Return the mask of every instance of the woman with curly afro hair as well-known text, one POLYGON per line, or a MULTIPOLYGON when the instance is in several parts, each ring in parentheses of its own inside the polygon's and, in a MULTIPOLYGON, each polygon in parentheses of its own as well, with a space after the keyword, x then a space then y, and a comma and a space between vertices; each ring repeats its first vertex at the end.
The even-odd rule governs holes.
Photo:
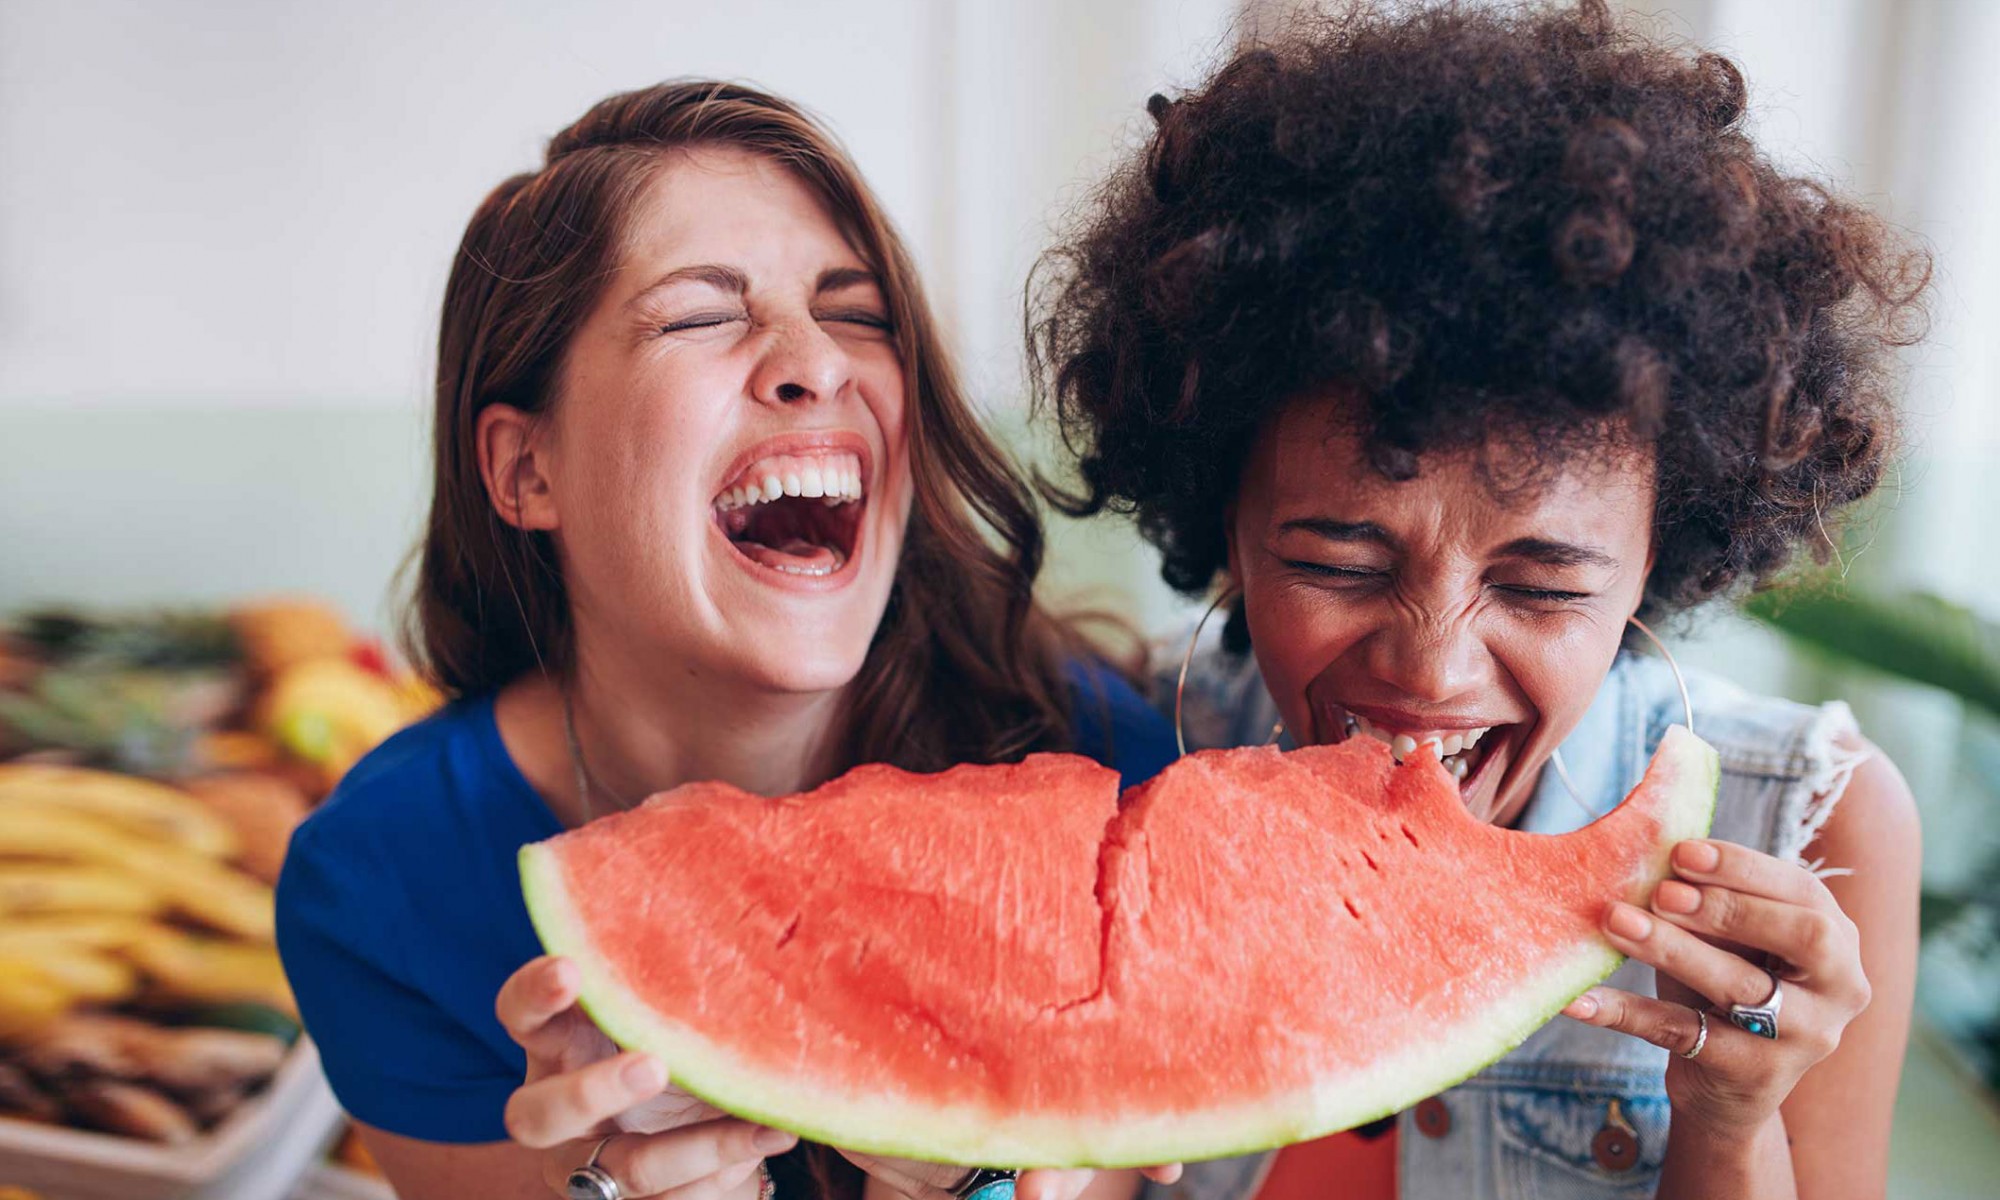
POLYGON ((1372 737, 1443 762, 1476 818, 1539 833, 1578 828, 1620 801, 1670 724, 1688 719, 1721 756, 1713 835, 1675 847, 1672 876, 1639 907, 1606 898, 1603 933, 1630 961, 1494 1066, 1387 1123, 1254 1159, 1195 1165, 1174 1194, 1214 1200, 1339 1194, 1358 1197, 1880 1197, 1914 978, 1919 847, 1909 789, 1839 703, 1810 708, 1688 673, 1640 649, 1647 624, 1768 581, 1800 553, 1826 552, 1840 512, 1875 488, 1893 448, 1892 352, 1919 332, 1928 263, 1881 221, 1816 181, 1783 173, 1742 132, 1747 88, 1730 61, 1636 36, 1594 2, 1573 9, 1361 8, 1315 19, 1232 60, 1189 94, 1150 102, 1157 129, 1048 260, 1030 326, 1037 378, 1079 459, 1079 483, 1057 497, 1072 513, 1128 512, 1163 554, 1165 580, 1187 594, 1217 593, 1228 619, 1197 643, 1183 691, 1162 680, 1192 746, 1372 737))

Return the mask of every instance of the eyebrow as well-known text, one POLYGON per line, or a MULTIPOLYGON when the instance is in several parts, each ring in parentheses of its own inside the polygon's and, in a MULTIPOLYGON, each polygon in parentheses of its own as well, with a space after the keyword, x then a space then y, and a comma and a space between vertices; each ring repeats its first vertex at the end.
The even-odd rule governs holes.
MULTIPOLYGON (((1552 567, 1586 566, 1617 570, 1620 562, 1608 553, 1591 546, 1538 537, 1522 537, 1500 546, 1493 557, 1524 559, 1552 567)), ((1321 517, 1290 519, 1280 526, 1280 532, 1304 532, 1330 541, 1373 543, 1393 550, 1399 548, 1398 540, 1374 522, 1347 522, 1321 517)))
MULTIPOLYGON (((674 269, 666 273, 636 294, 628 304, 635 304, 666 287, 683 282, 704 283, 721 291, 740 297, 749 291, 749 277, 735 268, 720 264, 697 264, 674 269)), ((815 295, 864 285, 879 286, 879 281, 873 272, 863 268, 840 267, 823 270, 815 281, 815 295)))
POLYGON ((1524 537, 1508 542, 1498 549, 1496 557, 1525 559, 1552 567, 1588 566, 1616 570, 1621 565, 1617 559, 1601 550, 1586 545, 1532 537, 1524 537))
POLYGON ((873 272, 863 268, 842 267, 826 269, 818 277, 815 284, 815 294, 841 290, 857 286, 880 286, 880 281, 873 272))
POLYGON ((628 302, 628 306, 635 305, 664 288, 682 282, 704 283, 726 293, 741 296, 749 290, 749 280, 740 270, 719 264, 697 264, 678 268, 668 272, 641 290, 628 302))
POLYGON ((1322 517, 1290 519, 1281 525, 1280 532, 1300 531, 1333 541, 1375 543, 1394 549, 1398 543, 1386 530, 1372 522, 1345 522, 1322 517))

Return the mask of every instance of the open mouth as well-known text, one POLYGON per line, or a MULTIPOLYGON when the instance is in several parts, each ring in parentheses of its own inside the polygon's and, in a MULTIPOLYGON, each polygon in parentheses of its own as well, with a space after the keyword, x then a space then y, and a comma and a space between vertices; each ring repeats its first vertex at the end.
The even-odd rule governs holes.
POLYGON ((1359 714, 1350 712, 1346 716, 1347 736, 1365 735, 1388 744, 1395 761, 1401 763, 1421 746, 1428 746, 1447 771, 1463 784, 1472 776, 1486 755, 1478 744, 1494 727, 1480 727, 1414 736, 1406 733, 1394 733, 1376 726, 1359 714))
POLYGON ((838 574, 854 557, 866 504, 862 457, 852 452, 777 455, 758 460, 739 473, 712 501, 718 527, 738 554, 763 568, 794 577, 825 578, 838 574))
POLYGON ((1474 798, 1489 773, 1488 764, 1507 761, 1505 749, 1513 725, 1472 726, 1418 731, 1399 731, 1386 728, 1341 705, 1320 702, 1317 717, 1322 737, 1333 733, 1331 740, 1343 741, 1356 736, 1366 736, 1385 743, 1399 764, 1426 747, 1458 784, 1461 797, 1476 812, 1485 806, 1474 798))

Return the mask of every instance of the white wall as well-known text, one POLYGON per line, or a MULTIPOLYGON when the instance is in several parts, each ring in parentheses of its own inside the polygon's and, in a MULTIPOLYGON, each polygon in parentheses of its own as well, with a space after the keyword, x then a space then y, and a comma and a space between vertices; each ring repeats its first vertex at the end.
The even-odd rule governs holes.
MULTIPOLYGON (((47 600, 106 605, 209 602, 280 588, 325 594, 368 623, 386 624, 388 579, 414 536, 427 498, 425 408, 439 301, 455 244, 476 202, 505 175, 534 166, 547 137, 608 93, 687 73, 748 79, 821 113, 845 141, 908 239, 981 397, 1003 412, 1020 402, 1020 288, 1073 181, 1092 176, 1142 122, 1148 93, 1188 78, 1228 36, 1235 0, 727 0, 448 1, 0 0, 0 612, 47 600)), ((1153 568, 1127 541, 1121 550, 1142 582, 1153 568)))
POLYGON ((1010 385, 1018 341, 1008 314, 1050 203, 1159 82, 1223 37, 1230 0, 880 0, 830 5, 809 0, 504 2, 147 3, 142 0, 10 0, 0 14, 0 405, 59 402, 304 404, 415 403, 426 391, 436 307, 455 241, 478 198, 505 175, 535 163, 542 140, 603 95, 685 73, 748 79, 798 99, 824 115, 847 142, 942 292, 940 306, 984 360, 990 382, 1010 385))

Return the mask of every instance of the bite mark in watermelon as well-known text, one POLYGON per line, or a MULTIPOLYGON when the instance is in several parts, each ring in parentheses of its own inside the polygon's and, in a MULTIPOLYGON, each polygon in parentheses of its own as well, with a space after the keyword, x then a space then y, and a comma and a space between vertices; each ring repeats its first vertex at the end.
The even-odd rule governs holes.
POLYGON ((659 1055, 679 1086, 728 1111, 823 1142, 878 1154, 997 1166, 1129 1166, 1221 1156, 1304 1140, 1380 1118, 1460 1081, 1511 1049, 1622 960, 1597 929, 1609 898, 1645 903, 1674 843, 1708 832, 1719 774, 1714 750, 1676 726, 1627 800, 1588 827, 1559 837, 1507 831, 1475 821, 1428 750, 1399 767, 1373 738, 1283 753, 1269 747, 1195 753, 1120 798, 1115 773, 1075 755, 1036 755, 1017 765, 960 767, 931 776, 866 765, 804 795, 767 800, 722 784, 693 784, 520 852, 524 894, 544 947, 579 964, 585 1010, 619 1044, 659 1055))

